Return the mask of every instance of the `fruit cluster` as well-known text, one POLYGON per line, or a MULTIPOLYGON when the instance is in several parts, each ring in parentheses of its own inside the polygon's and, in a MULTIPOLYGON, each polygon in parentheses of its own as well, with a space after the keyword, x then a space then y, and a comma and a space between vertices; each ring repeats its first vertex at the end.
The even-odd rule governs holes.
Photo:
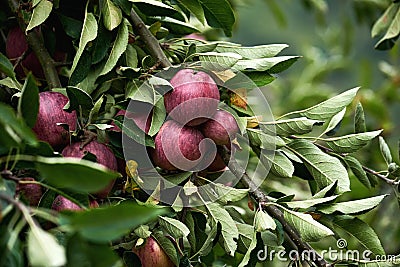
POLYGON ((151 151, 151 156, 155 165, 165 170, 181 170, 196 171, 204 169, 208 167, 208 171, 218 171, 226 167, 219 154, 211 153, 210 152, 214 146, 207 141, 207 138, 211 139, 216 145, 225 145, 229 146, 231 141, 239 131, 235 118, 228 112, 218 109, 220 99, 220 95, 218 87, 210 75, 202 71, 198 71, 191 69, 182 69, 176 73, 170 81, 174 89, 164 94, 164 102, 168 117, 165 123, 163 124, 155 138, 155 149, 151 151))
MULTIPOLYGON (((77 120, 76 111, 68 112, 63 109, 68 102, 68 98, 60 93, 47 91, 39 93, 39 109, 36 122, 33 129, 39 140, 49 143, 55 150, 61 151, 61 154, 65 157, 83 158, 88 153, 95 155, 98 163, 112 170, 116 171, 118 167, 117 164, 117 159, 109 147, 95 140, 91 141, 82 148, 80 142, 71 143, 70 131, 75 131, 77 120)), ((32 206, 37 206, 42 195, 42 189, 39 184, 20 183, 18 187, 17 193, 26 199, 32 206)), ((61 196, 57 196, 53 203, 52 208, 58 211, 66 209, 73 210, 81 209, 78 205, 61 196)), ((111 182, 107 187, 93 195, 97 198, 106 198, 115 183, 111 182)), ((96 201, 92 200, 89 206, 94 207, 98 206, 96 201)), ((29 177, 21 180, 34 180, 29 177)))

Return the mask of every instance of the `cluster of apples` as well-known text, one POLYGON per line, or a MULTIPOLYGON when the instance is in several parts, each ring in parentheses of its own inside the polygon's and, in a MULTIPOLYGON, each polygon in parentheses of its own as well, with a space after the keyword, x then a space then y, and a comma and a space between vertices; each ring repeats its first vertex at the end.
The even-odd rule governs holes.
POLYGON ((218 109, 220 101, 220 95, 218 87, 210 75, 202 71, 198 71, 193 69, 182 69, 176 73, 170 81, 174 89, 164 94, 164 102, 168 117, 160 129, 155 138, 155 149, 150 152, 154 164, 163 169, 171 171, 178 170, 193 170, 198 171, 206 168, 210 171, 216 171, 224 169, 226 167, 219 154, 208 153, 210 149, 210 143, 205 140, 210 138, 216 146, 221 146, 225 145, 229 147, 231 142, 239 131, 237 123, 233 115, 226 111, 218 109), (211 154, 215 158, 210 158, 211 154))
MULTIPOLYGON (((114 154, 108 146, 95 140, 90 142, 81 149, 81 142, 77 142, 71 143, 70 132, 76 130, 77 116, 75 111, 69 112, 63 109, 68 102, 68 98, 59 92, 46 91, 39 94, 39 109, 36 123, 32 129, 39 140, 49 143, 55 151, 61 151, 61 154, 65 157, 83 158, 89 152, 95 155, 98 163, 112 170, 117 171, 118 167, 116 158, 114 154)), ((36 206, 39 202, 42 195, 42 188, 38 184, 20 183, 18 186, 18 194, 23 196, 28 201, 30 205, 36 206)), ((81 208, 62 196, 57 196, 53 203, 52 208, 59 211, 64 209, 77 210, 81 208)), ((95 198, 106 198, 112 188, 114 183, 112 182, 105 188, 94 194, 95 198)), ((90 205, 94 207, 98 206, 94 200, 90 205)), ((34 180, 30 176, 22 179, 25 180, 34 180)))

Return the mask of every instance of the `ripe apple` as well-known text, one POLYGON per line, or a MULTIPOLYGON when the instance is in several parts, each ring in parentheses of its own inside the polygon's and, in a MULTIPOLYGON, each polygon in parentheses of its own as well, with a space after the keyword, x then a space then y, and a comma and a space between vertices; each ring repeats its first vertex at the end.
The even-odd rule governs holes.
POLYGON ((143 267, 174 267, 175 265, 157 242, 153 237, 148 237, 150 238, 147 238, 144 245, 138 248, 133 247, 133 251, 139 258, 143 267))
MULTIPOLYGON (((60 195, 58 195, 54 200, 52 204, 52 209, 59 212, 64 210, 68 210, 77 211, 83 210, 82 208, 73 202, 66 198, 60 195)), ((98 208, 99 206, 98 202, 97 201, 92 199, 91 201, 90 199, 89 206, 91 208, 98 208)))
MULTIPOLYGON (((151 125, 151 120, 152 112, 149 113, 151 114, 141 113, 134 113, 123 110, 121 110, 117 112, 116 117, 122 115, 127 119, 132 119, 139 128, 147 134, 149 130, 151 125)), ((110 124, 114 126, 115 127, 111 128, 112 131, 121 132, 121 129, 113 122, 110 124)))
POLYGON ((67 145, 70 140, 69 132, 56 123, 68 124, 71 131, 75 130, 77 118, 75 110, 70 113, 62 109, 67 103, 69 101, 67 97, 60 93, 47 91, 39 93, 39 109, 36 123, 33 129, 39 140, 47 142, 55 149, 61 148, 67 145))
POLYGON ((32 71, 35 76, 40 78, 44 78, 44 75, 42 67, 38 59, 33 51, 29 51, 28 43, 26 41, 25 36, 23 32, 19 27, 11 28, 8 33, 6 43, 6 54, 9 59, 14 62, 26 52, 27 53, 24 58, 15 69, 16 72, 19 77, 25 77, 25 71, 32 71))
POLYGON ((202 125, 201 126, 201 130, 205 137, 212 139, 217 145, 228 145, 234 139, 236 134, 239 130, 237 123, 234 117, 229 112, 222 110, 218 110, 213 117, 202 125))
POLYGON ((200 71, 196 71, 192 69, 184 69, 177 72, 170 81, 170 83, 173 87, 173 89, 164 95, 164 102, 166 110, 170 117, 181 124, 191 126, 195 126, 205 122, 214 115, 217 109, 220 97, 218 88, 214 80, 207 73, 200 71))
MULTIPOLYGON (((95 155, 97 159, 97 163, 98 163, 112 170, 117 171, 118 167, 117 160, 110 148, 103 144, 93 140, 88 144, 81 149, 80 147, 81 143, 77 142, 72 144, 68 146, 63 149, 62 154, 65 157, 83 158, 87 152, 89 152, 95 155)), ((95 193, 94 195, 99 198, 106 198, 111 190, 113 186, 115 181, 112 181, 107 187, 100 191, 95 193)))
POLYGON ((213 160, 207 155, 208 143, 202 142, 204 137, 200 131, 192 127, 187 126, 183 126, 172 120, 168 120, 163 124, 155 138, 155 149, 151 151, 151 154, 154 164, 165 170, 191 170, 196 167, 201 163, 202 164, 206 162, 210 163, 213 160))
MULTIPOLYGON (((30 206, 37 206, 39 203, 43 193, 42 188, 39 184, 29 183, 18 183, 16 189, 16 195, 17 195, 27 200, 30 206)), ((31 177, 25 177, 20 179, 22 181, 35 181, 35 179, 31 177)))

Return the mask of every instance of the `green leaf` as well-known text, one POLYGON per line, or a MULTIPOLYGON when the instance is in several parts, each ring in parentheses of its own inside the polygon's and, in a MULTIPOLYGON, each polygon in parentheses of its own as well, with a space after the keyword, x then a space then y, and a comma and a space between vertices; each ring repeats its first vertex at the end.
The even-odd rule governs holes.
POLYGON ((81 108, 85 111, 90 111, 93 107, 94 106, 93 101, 89 94, 78 87, 69 86, 66 88, 66 92, 68 96, 69 100, 69 105, 68 109, 71 110, 81 110, 81 108))
POLYGON ((114 252, 108 244, 98 244, 88 241, 78 234, 76 234, 68 239, 67 248, 67 263, 66 267, 85 266, 107 267, 112 266, 123 266, 118 256, 114 252))
POLYGON ((266 85, 270 83, 275 80, 275 77, 270 74, 267 72, 245 72, 245 75, 251 79, 257 87, 261 87, 266 85))
POLYGON ((118 60, 125 51, 127 47, 128 43, 129 34, 128 29, 129 22, 125 19, 124 19, 122 24, 120 24, 119 28, 118 33, 111 51, 106 62, 102 71, 101 70, 100 76, 105 74, 112 70, 116 65, 118 61, 118 60))
POLYGON ((328 197, 304 200, 287 202, 282 202, 282 204, 284 204, 288 206, 289 208, 294 209, 307 209, 314 206, 324 203, 333 201, 334 200, 339 196, 336 195, 328 197))
POLYGON ((194 26, 188 23, 175 19, 168 17, 151 17, 158 21, 162 22, 162 24, 165 28, 169 29, 170 32, 173 33, 180 35, 186 35, 195 32, 199 32, 199 29, 198 29, 194 26))
POLYGON ((154 141, 151 137, 147 135, 137 126, 133 120, 126 120, 122 123, 116 120, 114 120, 115 125, 121 129, 123 133, 127 135, 127 136, 140 144, 147 146, 153 147, 154 149, 154 141))
POLYGON ((347 156, 343 158, 343 159, 351 170, 357 179, 365 186, 369 189, 371 189, 371 183, 369 179, 360 162, 355 158, 351 156, 347 155, 347 156))
POLYGON ((205 18, 204 11, 199 1, 197 0, 177 0, 177 2, 181 4, 183 6, 192 14, 204 25, 205 25, 205 18))
POLYGON ((128 44, 125 55, 126 59, 126 62, 127 66, 134 69, 138 67, 138 56, 137 51, 134 47, 133 45, 128 44))
POLYGON ((36 84, 36 82, 31 73, 27 77, 25 81, 24 85, 22 89, 21 96, 18 102, 18 112, 19 116, 23 118, 26 123, 28 127, 32 128, 35 125, 39 108, 39 90, 36 84))
POLYGON ((274 149, 277 147, 281 147, 286 145, 285 141, 281 138, 278 136, 271 135, 266 133, 263 131, 256 129, 249 129, 251 128, 247 129, 247 132, 249 136, 249 140, 251 141, 252 145, 260 147, 261 149, 265 149, 269 150, 274 149))
POLYGON ((225 250, 229 255, 233 256, 236 250, 237 246, 236 241, 239 235, 238 230, 234 221, 227 211, 217 203, 207 203, 206 207, 211 217, 216 224, 220 222, 221 228, 221 232, 223 240, 225 250))
POLYGON ((213 246, 214 239, 216 238, 218 232, 218 228, 216 223, 215 225, 211 227, 210 231, 207 233, 207 237, 206 239, 197 253, 202 256, 208 255, 211 251, 213 246))
POLYGON ((366 132, 365 116, 362 104, 359 102, 358 101, 356 108, 354 119, 354 129, 355 133, 359 133, 366 132))
POLYGON ((177 253, 177 251, 173 243, 168 237, 164 236, 163 232, 161 231, 155 231, 152 236, 154 237, 157 242, 175 265, 175 266, 179 266, 179 257, 177 253))
POLYGON ((133 202, 125 201, 116 205, 87 210, 65 215, 64 222, 65 220, 65 225, 80 233, 86 239, 97 242, 108 242, 116 239, 127 233, 134 228, 135 228, 156 218, 161 214, 165 213, 165 210, 161 209, 155 209, 148 207, 139 205, 133 202))
POLYGON ((255 215, 254 220, 254 227, 257 232, 261 232, 267 230, 275 230, 276 228, 276 224, 273 218, 268 214, 262 210, 258 210, 255 215))
POLYGON ((223 185, 224 184, 217 183, 212 185, 216 186, 215 187, 215 190, 218 196, 218 200, 225 204, 229 202, 234 202, 238 201, 242 199, 248 195, 249 189, 239 189, 223 185))
POLYGON ((340 125, 341 122, 345 114, 346 110, 346 108, 343 109, 343 110, 333 116, 329 122, 328 126, 327 127, 323 132, 321 135, 321 136, 324 134, 331 135, 330 132, 333 131, 337 131, 335 130, 338 125, 340 125))
POLYGON ((22 119, 17 117, 14 110, 10 106, 0 103, 0 125, 3 129, 1 130, 0 141, 1 146, 10 148, 13 147, 13 143, 20 144, 25 142, 33 146, 39 145, 35 135, 29 127, 25 123, 22 119), (4 142, 1 140, 10 140, 4 142))
POLYGON ((177 11, 172 7, 159 1, 153 0, 128 0, 131 2, 140 9, 140 11, 149 16, 169 16, 175 14, 177 11))
POLYGON ((332 183, 319 191, 312 196, 313 199, 323 198, 325 197, 332 196, 337 187, 337 181, 336 181, 332 183))
MULTIPOLYGON (((18 90, 19 92, 22 89, 23 85, 18 82, 19 81, 10 77, 3 78, 5 79, 0 80, 0 85, 2 85, 9 88, 18 90)), ((1 52, 0 54, 1 56, 1 52)), ((1 62, 1 58, 0 60, 1 62)), ((1 69, 0 70, 1 73, 1 69)), ((14 73, 13 75, 15 75, 14 73)), ((1 65, 0 67, 1 68, 1 65)))
POLYGON ((257 244, 257 233, 255 230, 251 239, 251 241, 247 249, 246 253, 243 258, 238 267, 243 267, 248 266, 248 264, 251 258, 251 254, 254 249, 256 248, 257 244))
POLYGON ((298 113, 311 119, 320 120, 325 120, 329 119, 339 112, 343 110, 343 108, 350 104, 353 100, 356 94, 360 87, 358 87, 348 90, 343 93, 329 99, 314 106, 304 110, 297 112, 293 113, 298 113))
POLYGON ((121 9, 114 4, 111 0, 105 0, 103 3, 102 13, 104 26, 110 31, 114 29, 119 26, 122 21, 122 13, 121 9))
POLYGON ((65 248, 60 245, 56 240, 54 236, 31 223, 28 233, 28 239, 27 243, 28 249, 28 259, 31 266, 61 266, 66 264, 66 259, 65 248))
POLYGON ((217 69, 217 70, 221 68, 230 68, 234 66, 242 57, 240 55, 233 53, 225 53, 209 52, 205 52, 203 53, 195 53, 194 56, 198 56, 200 61, 204 62, 205 68, 210 67, 210 69, 217 69), (205 64, 205 63, 209 63, 210 64, 205 64))
POLYGON ((231 36, 233 24, 235 23, 235 17, 231 6, 228 0, 223 0, 219 1, 207 0, 199 0, 203 7, 205 16, 208 24, 214 28, 222 28, 226 36, 230 37, 231 36))
POLYGON ((364 213, 371 210, 372 209, 379 205, 381 202, 387 195, 379 195, 381 196, 377 196, 358 200, 336 203, 319 207, 318 210, 323 213, 328 214, 336 213, 343 214, 355 214, 364 213))
POLYGON ((50 184, 60 188, 65 188, 70 189, 76 192, 88 193, 89 192, 96 192, 104 188, 114 179, 120 176, 120 174, 104 167, 104 166, 90 161, 77 158, 55 158, 35 157, 36 165, 37 169, 43 178, 47 180, 50 184))
POLYGON ((267 125, 274 125, 276 134, 280 136, 289 136, 295 134, 305 134, 311 132, 313 129, 314 125, 320 125, 324 123, 324 121, 316 120, 309 119, 305 117, 301 117, 299 118, 280 120, 269 122, 260 122, 260 124, 267 125))
POLYGON ((150 237, 151 233, 150 229, 148 225, 140 225, 139 227, 134 230, 135 234, 141 238, 145 238, 143 239, 150 237))
POLYGON ((282 71, 286 69, 291 66, 294 62, 298 60, 299 56, 278 56, 276 57, 267 58, 249 59, 243 59, 238 61, 234 66, 234 68, 240 71, 268 71, 271 73, 277 73, 282 71), (275 69, 273 72, 273 68, 275 69))
POLYGON ((335 228, 339 228, 345 231, 353 237, 357 239, 364 247, 372 252, 376 255, 385 255, 385 252, 377 235, 373 229, 366 223, 359 219, 348 216, 338 216, 333 219, 333 224, 335 228))
POLYGON ((14 80, 16 80, 16 76, 13 67, 13 65, 10 61, 4 54, 0 52, 0 72, 4 73, 7 76, 13 79, 14 80))
POLYGON ((283 49, 287 48, 289 46, 286 44, 277 44, 261 45, 249 47, 235 46, 231 46, 224 44, 218 44, 218 45, 215 50, 216 52, 223 53, 229 52, 233 53, 238 54, 244 58, 242 59, 255 59, 268 58, 273 57, 280 53, 283 49))
POLYGON ((381 34, 389 28, 390 24, 393 20, 400 6, 399 3, 392 3, 385 11, 384 13, 374 24, 371 31, 371 37, 373 38, 381 34))
POLYGON ((308 170, 314 178, 319 188, 324 188, 332 183, 337 180, 338 184, 336 191, 339 194, 350 191, 350 183, 347 171, 338 159, 325 153, 324 153, 313 144, 305 140, 298 139, 291 142, 288 146, 303 162, 308 170))
POLYGON ((265 153, 261 153, 260 158, 260 159, 263 164, 267 169, 270 168, 271 172, 279 177, 290 178, 292 177, 294 172, 294 168, 293 164, 282 152, 278 150, 279 151, 275 151, 275 154, 265 153))
POLYGON ((309 242, 318 241, 325 237, 330 236, 335 234, 330 229, 313 219, 311 215, 297 212, 286 209, 284 209, 284 217, 286 221, 298 230, 301 236, 304 241, 309 242))
POLYGON ((90 111, 88 119, 88 122, 89 124, 96 121, 98 116, 104 100, 105 99, 104 96, 101 96, 96 102, 93 107, 90 111))
POLYGON ((347 135, 333 138, 325 139, 324 140, 327 146, 336 152, 341 153, 351 153, 356 151, 360 149, 366 145, 367 144, 374 138, 378 136, 382 131, 383 130, 376 130, 378 131, 367 132, 347 135))
POLYGON ((379 136, 379 145, 381 153, 384 159, 387 164, 388 165, 393 162, 392 157, 389 146, 388 146, 383 137, 379 136))
POLYGON ((189 235, 190 231, 185 224, 184 224, 180 221, 172 218, 160 216, 158 221, 159 223, 170 235, 176 239, 186 237, 189 235))
POLYGON ((73 63, 71 69, 71 73, 73 73, 78 63, 81 56, 84 51, 87 44, 92 41, 97 37, 98 26, 95 17, 92 13, 88 13, 86 9, 85 13, 85 17, 81 33, 80 38, 78 49, 73 60, 73 63))
POLYGON ((159 99, 156 103, 154 107, 153 106, 153 111, 151 125, 148 133, 151 137, 152 136, 156 135, 161 127, 165 120, 166 114, 166 112, 163 99, 159 99))
POLYGON ((82 30, 83 22, 79 20, 69 17, 59 13, 60 14, 57 14, 59 18, 64 30, 66 34, 74 39, 78 39, 82 30))
POLYGON ((391 43, 391 41, 399 36, 400 32, 400 9, 398 9, 395 16, 391 22, 384 36, 376 43, 375 48, 380 49, 385 49, 394 45, 391 43))
POLYGON ((48 18, 51 12, 53 7, 53 3, 51 1, 45 0, 41 0, 34 8, 28 25, 26 29, 26 33, 27 32, 40 25, 48 18))

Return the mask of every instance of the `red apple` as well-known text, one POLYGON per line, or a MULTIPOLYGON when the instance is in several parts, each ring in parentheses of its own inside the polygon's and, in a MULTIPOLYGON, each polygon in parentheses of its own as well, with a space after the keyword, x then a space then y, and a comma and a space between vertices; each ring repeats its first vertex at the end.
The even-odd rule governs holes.
POLYGON ((61 93, 48 91, 39 93, 39 109, 36 123, 32 130, 37 134, 38 139, 49 143, 53 148, 57 149, 63 147, 69 143, 70 139, 69 131, 67 131, 61 126, 56 124, 59 123, 68 124, 71 131, 75 130, 77 118, 75 110, 70 113, 62 109, 67 103, 69 99, 61 93))
POLYGON ((194 128, 187 126, 183 126, 172 120, 168 120, 163 124, 155 138, 155 149, 151 151, 152 158, 154 163, 161 168, 167 170, 191 170, 205 161, 212 162, 206 154, 208 146, 203 141, 204 137, 200 131, 194 128), (203 151, 205 157, 201 158, 203 151))
POLYGON ((170 81, 170 83, 173 87, 173 89, 164 95, 164 102, 167 113, 169 113, 170 117, 181 124, 185 124, 189 126, 194 126, 203 123, 215 114, 217 109, 220 97, 219 91, 217 86, 213 79, 206 73, 201 71, 196 71, 192 69, 185 69, 178 71, 170 81))
POLYGON ((66 198, 60 195, 58 195, 54 200, 52 204, 52 209, 59 212, 65 210, 78 211, 82 210, 82 208, 73 202, 66 198))
MULTIPOLYGON (((81 143, 77 142, 72 144, 68 146, 63 149, 62 154, 65 157, 83 158, 86 154, 87 151, 95 155, 97 159, 97 163, 98 163, 112 170, 117 171, 118 167, 117 160, 110 148, 105 145, 94 140, 92 141, 81 149, 80 148, 81 143)), ((111 190, 113 186, 115 181, 112 181, 107 187, 100 191, 94 194, 97 198, 106 198, 111 190)))
MULTIPOLYGON (((16 189, 16 195, 17 195, 27 200, 30 206, 37 206, 39 203, 43 193, 42 188, 39 184, 29 183, 18 183, 16 189)), ((35 181, 35 179, 31 177, 25 177, 20 179, 22 181, 35 181)))
POLYGON ((207 168, 208 171, 213 172, 221 171, 225 169, 226 167, 226 165, 223 160, 221 156, 217 153, 213 161, 207 168))
POLYGON ((44 78, 44 75, 42 67, 38 59, 33 51, 29 51, 28 43, 26 41, 25 36, 23 32, 19 27, 15 27, 10 30, 7 37, 6 44, 6 54, 9 59, 14 62, 26 52, 27 53, 24 58, 15 69, 16 72, 19 77, 25 77, 27 72, 32 71, 35 76, 40 78, 44 78))
POLYGON ((144 245, 138 248, 133 248, 133 251, 139 258, 143 267, 174 267, 175 265, 157 242, 153 237, 148 237, 150 238, 147 238, 144 245))
POLYGON ((222 110, 218 110, 213 117, 202 125, 201 126, 201 130, 205 137, 212 139, 217 145, 229 145, 231 141, 235 138, 236 133, 238 133, 239 129, 236 121, 232 114, 226 111, 222 110))

